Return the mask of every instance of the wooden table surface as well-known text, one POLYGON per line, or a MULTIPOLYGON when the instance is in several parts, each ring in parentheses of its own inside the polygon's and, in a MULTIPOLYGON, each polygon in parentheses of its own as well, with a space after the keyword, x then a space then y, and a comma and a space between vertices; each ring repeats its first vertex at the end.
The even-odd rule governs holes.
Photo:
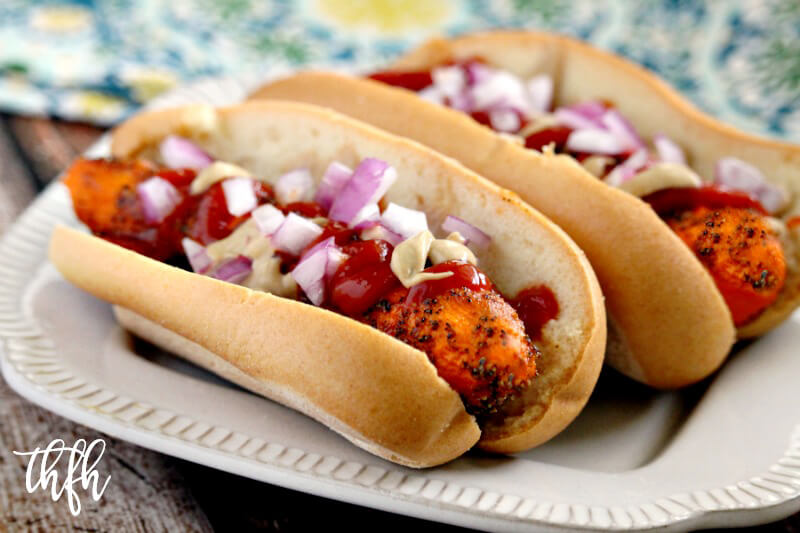
MULTIPOLYGON (((0 378, 0 531, 136 531, 302 531, 343 527, 363 529, 407 528, 416 531, 467 531, 462 529, 405 517, 321 498, 254 481, 160 454, 104 435, 92 429, 71 422, 34 405, 18 396, 0 378), (25 489, 25 460, 12 454, 12 450, 27 451, 46 445, 54 438, 64 439, 68 444, 80 438, 90 441, 100 436, 106 440, 107 448, 102 461, 104 473, 112 475, 112 481, 99 503, 84 497, 83 510, 78 517, 72 517, 64 498, 55 504, 43 490, 29 495, 25 489)), ((91 126, 34 118, 0 115, 0 236, 39 191, 104 131, 91 126)), ((800 533, 799 513, 788 519, 751 530, 800 533)))

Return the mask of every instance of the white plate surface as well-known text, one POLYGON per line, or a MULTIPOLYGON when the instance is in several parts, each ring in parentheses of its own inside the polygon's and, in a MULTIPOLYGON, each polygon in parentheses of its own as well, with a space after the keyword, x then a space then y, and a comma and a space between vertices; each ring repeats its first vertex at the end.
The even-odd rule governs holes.
MULTIPOLYGON (((148 448, 255 479, 340 500, 424 518, 496 531, 558 530, 580 528, 604 530, 675 530, 755 524, 776 520, 800 509, 800 314, 765 337, 738 350, 712 380, 680 392, 657 393, 610 372, 605 372, 586 410, 562 435, 538 449, 513 457, 495 457, 473 452, 444 466, 422 471, 406 469, 367 454, 308 417, 242 390, 127 335, 113 320, 110 307, 66 283, 45 259, 51 227, 57 222, 77 225, 64 187, 57 183, 46 190, 8 232, 0 247, 0 336, 3 340, 2 371, 9 384, 26 398, 68 418, 148 448)), ((218 79, 180 90, 160 100, 159 106, 200 100, 219 105, 241 100, 249 83, 218 79)), ((96 156, 109 153, 106 139, 90 151, 96 156)))

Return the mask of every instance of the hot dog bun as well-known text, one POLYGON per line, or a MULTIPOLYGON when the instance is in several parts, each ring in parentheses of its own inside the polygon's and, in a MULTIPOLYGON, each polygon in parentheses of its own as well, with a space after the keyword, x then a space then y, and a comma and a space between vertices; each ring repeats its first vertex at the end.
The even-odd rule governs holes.
MULTIPOLYGON (((610 324, 608 361, 626 374, 650 385, 667 388, 682 386, 707 376, 724 360, 736 333, 739 338, 758 336, 780 323, 800 304, 799 232, 791 233, 786 251, 788 271, 786 286, 775 303, 752 322, 735 331, 729 313, 712 280, 687 249, 672 236, 666 226, 638 200, 612 190, 576 168, 555 181, 531 164, 538 156, 493 133, 464 114, 424 101, 413 93, 371 81, 321 73, 304 73, 263 86, 250 97, 288 99, 327 106, 401 135, 408 136, 453 157, 502 186, 512 189, 564 228, 588 254, 607 297, 610 324)), ((793 204, 789 212, 800 213, 800 147, 747 135, 698 111, 670 87, 641 67, 572 39, 547 33, 499 31, 466 36, 450 40, 434 39, 400 58, 391 68, 397 70, 425 70, 447 62, 479 57, 488 63, 524 78, 547 72, 555 81, 555 98, 561 105, 595 99, 611 101, 647 137, 660 131, 680 141, 688 153, 693 168, 710 177, 717 158, 733 154, 760 168, 767 177, 791 191, 793 204)))
POLYGON ((657 388, 676 388, 701 380, 719 367, 734 343, 735 331, 730 312, 706 269, 648 205, 631 195, 603 184, 568 156, 540 154, 501 137, 464 114, 426 101, 409 91, 389 87, 377 82, 323 73, 305 73, 267 85, 252 96, 260 98, 290 99, 327 106, 397 134, 407 136, 454 158, 498 184, 511 189, 562 227, 585 250, 601 283, 606 300, 609 322, 608 362, 623 373, 657 388))
MULTIPOLYGON (((709 179, 714 175, 714 166, 721 157, 734 156, 755 166, 771 181, 784 187, 791 195, 788 215, 800 215, 800 145, 764 138, 743 132, 700 111, 677 91, 647 70, 634 63, 571 38, 547 33, 512 31, 498 31, 470 35, 451 40, 432 39, 399 59, 390 67, 399 70, 429 69, 446 61, 481 57, 491 64, 523 77, 544 72, 550 74, 556 82, 554 98, 563 105, 592 100, 609 101, 636 126, 638 132, 646 138, 662 133, 680 142, 692 167, 700 176, 709 179)), ((795 231, 788 236, 786 285, 777 301, 753 321, 737 329, 737 338, 750 338, 762 335, 785 320, 800 304, 800 235, 795 231)), ((559 223, 547 210, 531 202, 559 223)), ((484 171, 466 164, 479 172, 484 171)))
POLYGON ((114 305, 121 324, 145 338, 258 393, 274 399, 316 418, 364 449, 389 460, 413 467, 433 466, 457 457, 481 439, 480 447, 512 453, 545 441, 563 429, 584 407, 599 373, 605 341, 605 318, 599 286, 583 253, 561 230, 512 194, 486 181, 450 159, 409 140, 398 138, 333 112, 297 103, 255 102, 216 111, 205 106, 139 114, 114 132, 112 152, 116 158, 152 157, 154 144, 173 131, 187 136, 220 159, 237 164, 258 175, 275 178, 290 169, 306 165, 317 178, 332 159, 352 164, 366 157, 379 157, 395 167, 400 177, 387 194, 385 199, 425 212, 433 229, 449 214, 465 217, 494 237, 488 252, 479 255, 480 265, 504 294, 512 295, 533 284, 551 287, 560 305, 559 316, 546 325, 541 342, 540 374, 516 406, 522 408, 501 420, 496 418, 481 432, 455 392, 438 375, 425 354, 377 330, 330 311, 183 271, 73 230, 57 227, 51 242, 50 259, 69 281, 114 305))

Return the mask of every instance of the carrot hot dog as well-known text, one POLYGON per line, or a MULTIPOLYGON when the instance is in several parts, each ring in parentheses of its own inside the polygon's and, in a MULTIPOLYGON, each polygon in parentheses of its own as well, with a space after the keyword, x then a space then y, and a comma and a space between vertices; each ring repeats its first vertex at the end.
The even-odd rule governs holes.
POLYGON ((115 130, 111 160, 78 160, 64 176, 79 218, 101 239, 62 227, 52 235, 51 260, 68 280, 114 305, 118 321, 131 331, 235 382, 314 417, 363 448, 389 460, 417 468, 454 459, 475 444, 492 451, 519 452, 553 437, 578 414, 597 380, 605 341, 605 319, 598 284, 583 254, 562 231, 517 198, 431 150, 322 109, 291 103, 251 103, 226 109, 195 107, 139 115, 115 130), (526 296, 548 292, 556 306, 526 296))
POLYGON ((610 329, 608 362, 630 376, 659 388, 683 386, 709 375, 724 360, 735 338, 758 336, 779 323, 800 303, 800 269, 798 265, 798 232, 785 222, 798 212, 791 199, 797 195, 799 148, 746 136, 699 113, 656 78, 624 60, 564 37, 530 32, 495 32, 428 42, 366 80, 321 73, 304 73, 263 86, 252 97, 298 100, 328 106, 396 133, 421 141, 512 190, 563 227, 586 252, 597 273, 606 296, 610 329), (553 178, 534 163, 541 158, 559 160, 550 154, 565 154, 581 166, 553 178), (706 223, 714 223, 716 229, 705 235, 706 223))

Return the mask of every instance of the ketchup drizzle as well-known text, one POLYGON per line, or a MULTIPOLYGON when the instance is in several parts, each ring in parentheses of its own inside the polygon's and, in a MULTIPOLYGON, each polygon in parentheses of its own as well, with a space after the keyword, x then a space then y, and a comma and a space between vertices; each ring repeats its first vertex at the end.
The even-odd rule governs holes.
POLYGON ((515 297, 508 301, 516 310, 520 318, 525 325, 525 329, 531 339, 535 340, 540 339, 543 328, 549 321, 555 319, 559 313, 559 306, 554 294, 548 287, 542 285, 524 289, 515 297))

